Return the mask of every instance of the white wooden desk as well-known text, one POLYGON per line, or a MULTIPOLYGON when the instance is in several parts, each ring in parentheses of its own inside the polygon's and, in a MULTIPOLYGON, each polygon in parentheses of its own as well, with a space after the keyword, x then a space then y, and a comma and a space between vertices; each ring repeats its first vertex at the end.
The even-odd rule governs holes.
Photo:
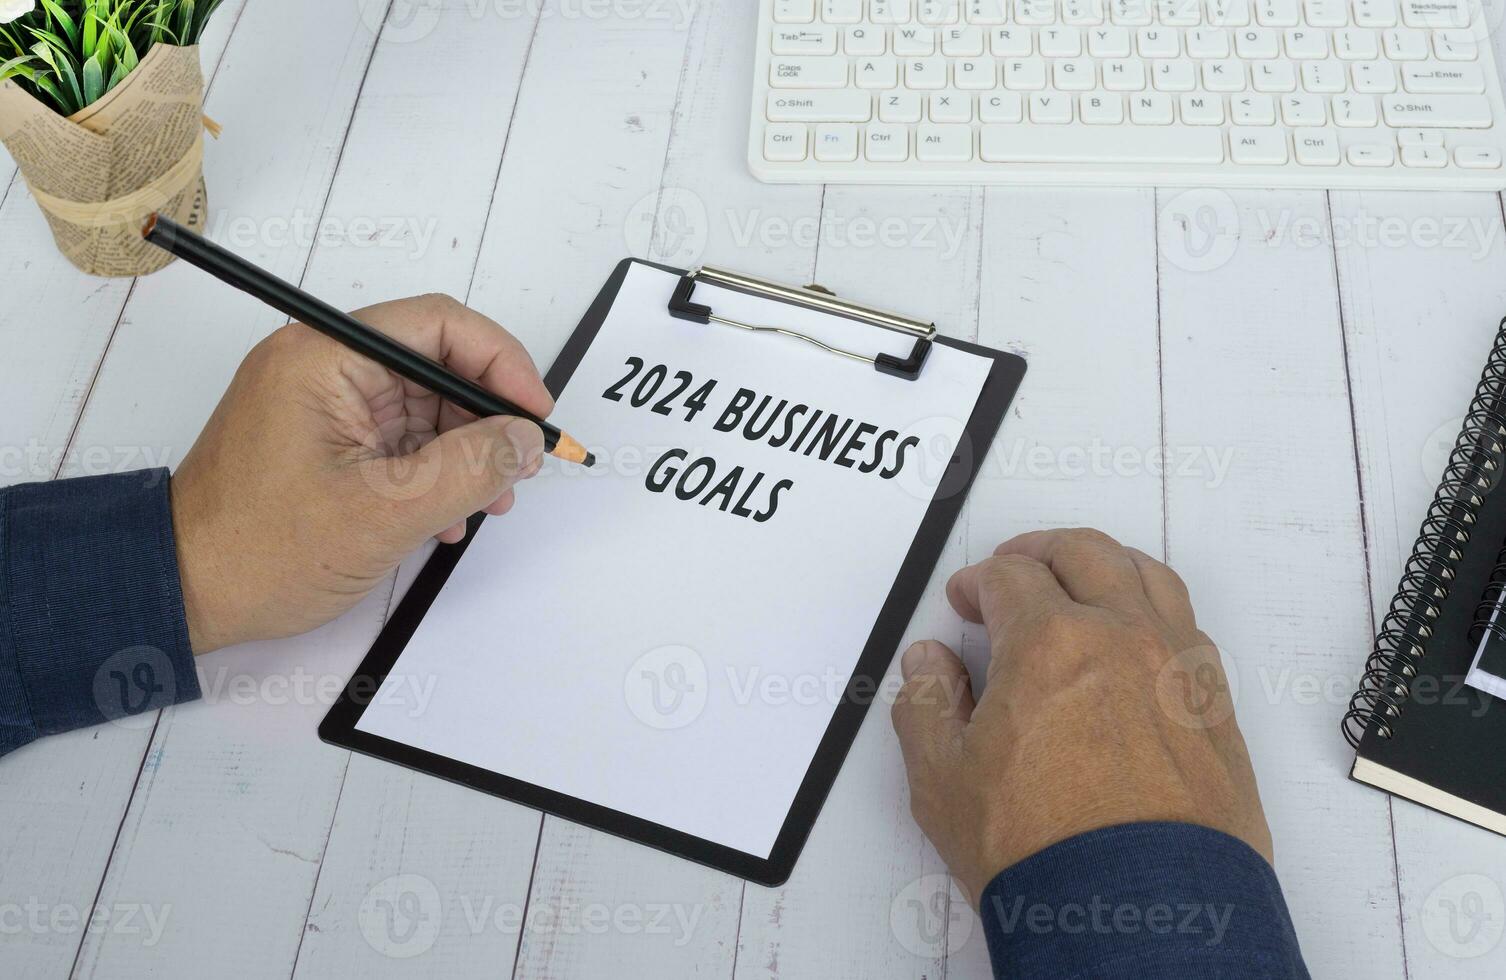
MULTIPOLYGON (((388 1, 228 0, 204 46, 209 114, 226 126, 206 160, 215 235, 265 265, 348 307, 424 291, 449 292, 508 325, 547 366, 615 261, 630 250, 675 263, 705 260, 936 317, 944 331, 1024 353, 1032 371, 909 633, 965 644, 941 590, 947 573, 1023 529, 1087 523, 1169 559, 1189 581, 1202 621, 1236 666, 1238 705, 1277 842, 1278 869, 1315 977, 1501 977, 1506 943, 1480 959, 1457 959, 1429 921, 1459 874, 1486 874, 1506 888, 1506 841, 1345 781, 1350 754, 1336 727, 1437 475, 1506 303, 1506 228, 1497 196, 760 186, 743 167, 753 16, 747 4, 650 2, 516 4, 445 0, 442 17, 397 18, 375 33, 388 1)), ((910 820, 898 748, 884 709, 872 711, 789 886, 771 891, 479 794, 327 747, 315 738, 330 692, 359 661, 390 608, 386 591, 314 635, 205 659, 206 701, 141 720, 51 739, 0 761, 0 967, 6 977, 780 977, 982 977, 987 954, 973 914, 946 903, 940 862, 910 820)), ((86 279, 57 255, 27 188, 0 165, 0 446, 6 483, 179 462, 247 349, 283 322, 273 313, 182 266, 138 282, 86 279)))

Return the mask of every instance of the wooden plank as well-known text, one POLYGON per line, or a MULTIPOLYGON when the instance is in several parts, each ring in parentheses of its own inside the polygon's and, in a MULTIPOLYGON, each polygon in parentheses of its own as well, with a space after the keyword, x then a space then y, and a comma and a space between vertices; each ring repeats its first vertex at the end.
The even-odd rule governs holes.
MULTIPOLYGON (((591 21, 545 16, 535 43, 534 63, 551 66, 526 82, 471 300, 473 306, 509 324, 543 365, 552 360, 602 280, 627 251, 664 255, 652 246, 678 94, 694 86, 686 65, 692 23, 617 10, 591 21), (616 55, 583 59, 573 53, 588 49, 616 55), (557 125, 564 115, 574 120, 570 128, 557 125)), ((724 876, 563 821, 544 817, 515 976, 728 974, 736 931, 738 885, 724 876)), ((672 249, 685 258, 711 235, 705 224, 686 229, 690 237, 672 249)), ((713 16, 712 5, 699 5, 697 17, 713 16)), ((672 203, 676 207, 695 196, 690 191, 672 203)), ((518 507, 528 506, 524 487, 518 507)))
POLYGON ((1234 453, 1226 475, 1212 479, 1196 472, 1167 479, 1167 546, 1171 562, 1189 583, 1203 628, 1220 644, 1232 674, 1239 719, 1254 761, 1276 846, 1276 864, 1312 975, 1402 975, 1389 818, 1383 799, 1341 780, 1348 754, 1335 730, 1342 705, 1321 700, 1331 687, 1343 695, 1370 634, 1362 533, 1332 250, 1321 236, 1307 242, 1296 232, 1328 224, 1322 194, 1194 192, 1193 204, 1178 206, 1175 193, 1162 192, 1160 279, 1165 437, 1168 444, 1234 453), (1209 249, 1192 251, 1180 245, 1197 229, 1214 230, 1209 249), (1184 217, 1167 221, 1167 211, 1181 211, 1184 217), (1335 902, 1335 895, 1367 897, 1335 902))
MULTIPOLYGON (((0 416, 0 446, 6 447, 6 458, 0 461, 0 486, 56 477, 64 450, 132 284, 130 279, 109 280, 88 276, 75 269, 55 248, 47 224, 21 178, 0 151, 0 277, 6 284, 6 316, 16 333, 13 355, 0 361, 0 389, 6 393, 6 412, 0 416)), ((227 0, 210 23, 200 46, 208 93, 246 0, 227 0)), ((77 450, 85 472, 161 465, 160 452, 150 447, 133 444, 77 450)), ((217 145, 210 140, 206 155, 213 161, 217 145)), ((211 206, 217 200, 211 187, 211 206)))
MULTIPOLYGON (((216 702, 165 713, 149 756, 144 745, 152 729, 101 728, 94 751, 63 760, 62 771, 97 780, 95 773, 145 765, 136 796, 92 797, 90 818, 119 829, 119 847, 99 889, 96 909, 110 910, 139 901, 168 915, 167 928, 154 944, 119 932, 93 931, 83 937, 76 969, 83 974, 142 973, 170 962, 198 962, 208 937, 240 963, 265 963, 283 952, 282 968, 289 971, 301 921, 292 920, 281 943, 265 928, 286 896, 253 888, 244 903, 225 903, 224 882, 203 871, 233 865, 235 877, 252 880, 254 870, 295 863, 316 859, 284 825, 297 825, 306 800, 291 806, 276 784, 296 779, 296 771, 281 764, 313 731, 292 721, 310 713, 294 683, 317 676, 323 665, 308 656, 321 642, 338 646, 343 632, 369 633, 380 616, 380 604, 364 624, 354 615, 300 648, 295 645, 232 653, 206 666, 216 702), (283 710, 267 715, 234 703, 241 682, 260 684, 250 700, 275 700, 283 710), (271 747, 261 755, 241 751, 264 734, 271 747), (258 822, 259 815, 275 806, 284 824, 258 822), (256 844, 255 858, 235 864, 250 840, 256 844), (195 924, 219 915, 223 924, 200 931, 195 924), (209 834, 185 833, 188 827, 211 827, 209 834)), ((354 5, 249 5, 236 35, 237 45, 215 88, 208 112, 228 124, 208 167, 212 196, 235 204, 219 213, 254 228, 249 255, 296 280, 309 248, 271 233, 272 221, 322 209, 375 39, 354 5), (304 67, 298 74, 267 70, 288 59, 304 67)), ((278 325, 280 318, 185 266, 175 266, 137 284, 79 427, 79 446, 154 443, 180 458, 206 418, 249 342, 278 325)))
MULTIPOLYGON (((420 954, 426 971, 447 975, 510 972, 518 941, 512 918, 525 904, 539 822, 534 812, 386 763, 356 757, 342 776, 334 822, 310 820, 318 834, 328 827, 329 841, 307 917, 294 975, 376 977, 405 973, 420 954)), ((362 217, 367 201, 381 201, 385 214, 398 221, 419 217, 408 237, 415 250, 320 249, 308 273, 314 289, 352 307, 402 294, 438 290, 463 298, 470 287, 531 46, 537 19, 475 18, 466 0, 449 0, 428 34, 400 43, 383 37, 365 87, 345 159, 364 161, 358 178, 343 166, 326 214, 346 222, 362 217), (449 69, 417 92, 412 79, 425 76, 437 58, 446 60, 449 69), (484 85, 458 100, 448 80, 457 76, 484 85), (382 149, 395 129, 408 135, 399 147, 382 149), (444 181, 432 180, 435 159, 446 160, 444 181)), ((404 588, 422 563, 414 559, 405 567, 404 588)), ((363 637, 351 665, 364 653, 374 634, 363 637)), ((302 917, 305 908, 291 901, 285 911, 302 917)))
MULTIPOLYGON (((6 758, 4 779, 0 781, 0 820, 27 831, 0 844, 0 894, 4 900, 40 909, 46 923, 56 914, 63 927, 0 932, 0 958, 19 975, 66 974, 80 945, 81 921, 88 917, 125 805, 140 768, 147 732, 116 732, 108 728, 54 737, 6 758)), ((0 485, 49 479, 57 475, 70 431, 129 287, 129 281, 114 282, 83 276, 55 251, 44 221, 18 177, 0 207, 0 274, 7 284, 7 311, 17 332, 0 364, 0 388, 6 392, 6 414, 0 418, 0 444, 7 448, 0 485)), ((214 79, 245 0, 229 0, 204 37, 202 58, 207 78, 214 79)), ((89 470, 148 465, 144 446, 130 444, 79 455, 81 464, 89 470)), ((135 910, 135 925, 119 925, 126 913, 116 909, 115 928, 135 928, 150 937, 146 908, 135 910)))
MULTIPOLYGON (((978 341, 1018 353, 1029 360, 1029 374, 972 494, 964 560, 981 561, 1001 542, 1030 529, 1061 526, 1096 526, 1153 554, 1162 550, 1162 480, 1149 464, 1160 437, 1154 194, 1150 191, 994 189, 987 194, 978 341)), ((950 912, 948 976, 989 976, 987 951, 977 919, 950 912)), ((964 657, 976 679, 986 671, 990 651, 980 628, 962 632, 964 657)))
MULTIPOLYGON (((1478 194, 1412 195, 1350 192, 1330 195, 1338 268, 1366 525, 1372 623, 1379 623, 1394 594, 1403 563, 1412 546, 1506 306, 1506 233, 1497 196, 1478 194)), ((1469 939, 1473 927, 1485 926, 1479 936, 1490 937, 1490 925, 1469 910, 1494 917, 1496 936, 1506 913, 1500 890, 1506 887, 1506 850, 1495 835, 1396 798, 1391 802, 1407 965, 1411 976, 1499 977, 1506 948, 1498 945, 1482 954, 1469 939), (1494 892, 1473 876, 1481 875, 1496 883, 1494 892), (1461 904, 1471 892, 1479 896, 1479 905, 1461 904)), ((1350 650, 1349 674, 1356 683, 1369 642, 1350 650)), ((1358 792, 1386 799, 1372 789, 1357 787, 1358 792)))
MULTIPOLYGON (((947 896, 945 870, 910 816, 902 761, 889 718, 889 708, 899 684, 897 665, 891 665, 879 699, 872 705, 789 883, 775 890, 746 886, 736 969, 738 977, 940 975, 946 950, 945 930, 925 930, 935 923, 907 918, 916 900, 927 913, 931 898, 947 896)), ((845 297, 934 319, 951 336, 973 339, 977 328, 983 196, 977 188, 828 188, 822 210, 816 280, 845 297)), ((956 643, 956 624, 945 610, 944 586, 948 570, 962 563, 967 517, 963 512, 907 632, 905 643, 934 636, 956 643)), ((821 666, 812 664, 812 676, 820 676, 821 666)))

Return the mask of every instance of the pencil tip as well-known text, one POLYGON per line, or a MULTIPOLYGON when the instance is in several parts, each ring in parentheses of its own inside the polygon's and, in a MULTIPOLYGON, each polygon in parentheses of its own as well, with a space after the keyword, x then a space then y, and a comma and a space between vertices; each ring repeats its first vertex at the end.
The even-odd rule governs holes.
POLYGON ((583 465, 588 468, 595 466, 596 461, 594 454, 587 453, 583 460, 583 465))
POLYGON ((150 215, 141 232, 143 239, 149 239, 152 233, 155 229, 158 222, 159 214, 154 212, 150 215))

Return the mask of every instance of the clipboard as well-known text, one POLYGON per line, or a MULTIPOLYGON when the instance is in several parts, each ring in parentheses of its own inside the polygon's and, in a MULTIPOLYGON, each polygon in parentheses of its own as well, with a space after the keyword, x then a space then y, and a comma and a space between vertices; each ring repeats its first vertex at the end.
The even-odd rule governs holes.
POLYGON ((630 813, 359 729, 363 716, 473 542, 486 517, 476 514, 464 542, 438 546, 318 729, 322 741, 433 775, 685 858, 765 886, 778 886, 788 879, 933 572, 969 490, 1024 377, 1026 366, 1021 357, 942 336, 933 324, 847 302, 818 287, 791 287, 720 269, 682 270, 629 258, 618 265, 546 375, 547 388, 559 398, 599 335, 632 269, 643 266, 680 277, 666 308, 673 318, 706 325, 706 329, 749 331, 748 344, 812 345, 846 361, 856 361, 900 380, 922 378, 937 344, 989 360, 981 390, 851 672, 767 854, 752 853, 630 813), (909 349, 907 356, 836 345, 774 323, 753 323, 720 314, 705 299, 704 284, 852 320, 901 336, 909 349))

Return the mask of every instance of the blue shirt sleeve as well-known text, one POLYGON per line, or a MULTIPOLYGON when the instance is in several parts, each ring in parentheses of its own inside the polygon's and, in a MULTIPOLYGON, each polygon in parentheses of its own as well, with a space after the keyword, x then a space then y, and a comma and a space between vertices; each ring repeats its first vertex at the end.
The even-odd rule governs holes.
POLYGON ((979 908, 996 976, 1032 980, 1115 980, 1119 978, 1170 980, 1221 978, 1308 978, 1276 874, 1266 860, 1244 842, 1220 832, 1191 824, 1157 822, 1121 825, 1090 832, 1062 841, 1003 871, 984 889, 979 908))
POLYGON ((157 470, 17 486, 0 491, 0 725, 0 756, 45 735, 97 724, 199 697, 199 685, 188 635, 176 557, 166 470, 157 470))

